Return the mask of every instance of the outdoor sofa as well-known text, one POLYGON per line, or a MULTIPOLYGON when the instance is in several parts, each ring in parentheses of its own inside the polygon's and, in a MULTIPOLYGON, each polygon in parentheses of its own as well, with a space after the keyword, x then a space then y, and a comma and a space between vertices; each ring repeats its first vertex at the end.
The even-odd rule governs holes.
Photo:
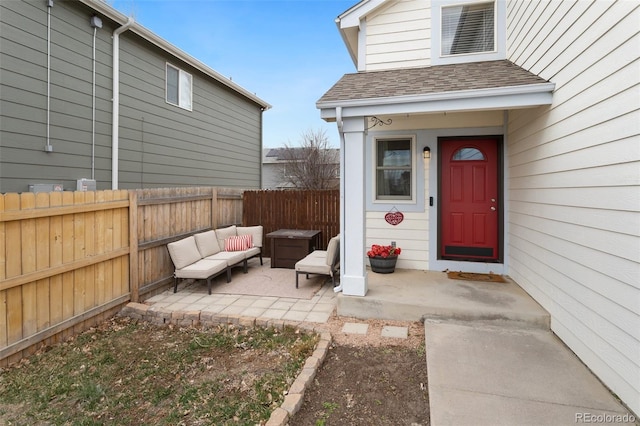
POLYGON ((263 226, 240 227, 234 225, 232 226, 198 233, 171 243, 167 245, 171 259, 175 267, 174 278, 174 293, 177 292, 178 279, 186 279, 207 280, 208 294, 211 294, 211 284, 214 277, 226 273, 227 282, 231 282, 231 268, 242 265, 244 274, 248 272, 247 260, 257 256, 263 266, 262 249, 263 226))
POLYGON ((300 274, 305 274, 308 280, 310 274, 323 275, 330 275, 334 288, 336 284, 336 276, 339 269, 340 261, 340 235, 338 234, 330 239, 326 251, 322 250, 315 250, 299 261, 295 264, 296 278, 296 288, 298 288, 300 274))

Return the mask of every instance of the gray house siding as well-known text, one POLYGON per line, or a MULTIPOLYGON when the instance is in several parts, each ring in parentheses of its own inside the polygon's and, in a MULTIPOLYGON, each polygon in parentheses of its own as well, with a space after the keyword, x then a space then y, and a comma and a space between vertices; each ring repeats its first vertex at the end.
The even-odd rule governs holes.
MULTIPOLYGON (((44 148, 46 143, 47 87, 47 10, 45 2, 25 1, 0 2, 0 37, 2 48, 0 52, 0 192, 26 192, 30 183, 52 183, 64 182, 65 187, 75 187, 75 179, 91 177, 91 130, 92 30, 88 23, 89 11, 80 12, 69 2, 56 2, 51 12, 50 140, 54 153, 45 153, 44 148)), ((110 123, 111 75, 110 33, 104 29, 97 33, 96 54, 98 59, 96 81, 96 117, 110 123), (109 68, 100 73, 105 64, 109 68)), ((106 126, 106 143, 110 146, 110 127, 106 126)))
POLYGON ((201 72, 138 39, 133 34, 125 33, 121 36, 120 93, 120 188, 181 186, 185 185, 209 185, 231 187, 258 188, 260 184, 260 154, 261 123, 260 119, 262 112, 259 106, 236 95, 226 88, 206 81, 201 72), (193 76, 193 107, 190 111, 165 102, 165 67, 167 62, 193 76))
MULTIPOLYGON (((65 191, 76 189, 76 179, 92 177, 92 61, 93 29, 88 22, 94 13, 102 18, 103 27, 96 30, 96 90, 94 175, 98 189, 111 189, 112 171, 112 33, 120 25, 77 1, 56 1, 51 9, 51 65, 50 140, 54 152, 46 153, 47 9, 45 1, 0 2, 0 192, 25 192, 31 183, 63 183, 65 191)), ((254 188, 260 188, 262 117, 264 106, 228 87, 130 30, 120 34, 119 188, 132 188, 203 185, 254 188), (167 62, 191 74, 193 79, 193 111, 188 111, 165 102, 165 66, 167 62)))

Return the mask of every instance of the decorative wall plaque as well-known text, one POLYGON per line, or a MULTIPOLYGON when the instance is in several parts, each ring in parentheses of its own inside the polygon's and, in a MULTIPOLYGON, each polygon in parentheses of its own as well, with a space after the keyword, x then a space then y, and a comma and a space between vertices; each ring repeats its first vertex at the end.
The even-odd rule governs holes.
POLYGON ((399 212, 395 207, 392 210, 385 214, 385 218, 386 222, 392 225, 397 225, 403 221, 404 217, 403 213, 399 212))

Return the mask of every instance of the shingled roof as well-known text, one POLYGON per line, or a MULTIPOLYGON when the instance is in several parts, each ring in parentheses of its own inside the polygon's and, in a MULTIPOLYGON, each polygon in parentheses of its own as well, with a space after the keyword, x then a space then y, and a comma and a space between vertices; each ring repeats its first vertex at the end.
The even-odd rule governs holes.
POLYGON ((506 60, 457 64, 441 65, 428 67, 362 72, 344 75, 335 85, 320 98, 318 104, 329 102, 417 95, 424 95, 465 90, 486 89, 547 83, 544 79, 506 60))

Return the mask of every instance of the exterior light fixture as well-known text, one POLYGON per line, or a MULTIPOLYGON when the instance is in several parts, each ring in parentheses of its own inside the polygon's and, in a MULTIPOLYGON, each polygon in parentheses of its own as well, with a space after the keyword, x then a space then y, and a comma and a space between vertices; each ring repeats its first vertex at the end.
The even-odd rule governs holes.
POLYGON ((430 159, 431 157, 431 152, 430 147, 427 146, 423 148, 423 158, 426 159, 430 159))

